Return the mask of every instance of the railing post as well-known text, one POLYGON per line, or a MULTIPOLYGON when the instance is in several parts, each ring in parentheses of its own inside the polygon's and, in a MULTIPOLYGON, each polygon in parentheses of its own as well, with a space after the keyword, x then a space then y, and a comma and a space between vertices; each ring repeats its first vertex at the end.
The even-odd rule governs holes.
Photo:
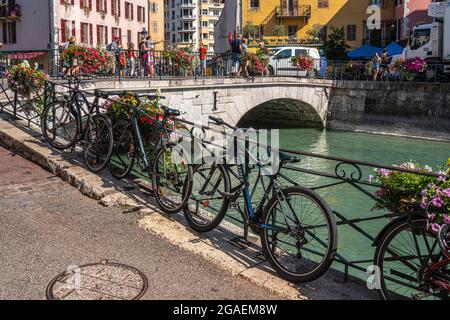
POLYGON ((17 91, 14 91, 14 95, 13 108, 13 119, 16 119, 17 111, 18 94, 17 91))

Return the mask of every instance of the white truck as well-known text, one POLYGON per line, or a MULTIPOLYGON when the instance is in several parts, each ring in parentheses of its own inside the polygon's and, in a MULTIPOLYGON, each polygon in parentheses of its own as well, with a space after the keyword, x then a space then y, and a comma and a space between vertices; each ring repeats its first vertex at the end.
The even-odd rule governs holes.
POLYGON ((444 0, 446 1, 431 3, 428 9, 428 15, 435 18, 433 23, 419 25, 413 28, 413 32, 404 53, 406 59, 415 57, 419 57, 428 61, 443 64, 442 72, 446 73, 450 73, 450 0, 444 0))

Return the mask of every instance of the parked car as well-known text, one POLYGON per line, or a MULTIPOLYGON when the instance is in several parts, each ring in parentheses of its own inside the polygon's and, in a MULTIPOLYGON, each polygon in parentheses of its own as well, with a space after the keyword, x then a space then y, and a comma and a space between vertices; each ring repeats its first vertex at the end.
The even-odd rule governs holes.
POLYGON ((295 46, 293 47, 278 47, 270 49, 270 57, 269 64, 268 68, 271 75, 276 75, 293 76, 298 75, 298 68, 292 64, 292 57, 307 55, 311 56, 315 60, 313 73, 316 75, 320 73, 321 67, 320 57, 319 50, 315 48, 295 46))

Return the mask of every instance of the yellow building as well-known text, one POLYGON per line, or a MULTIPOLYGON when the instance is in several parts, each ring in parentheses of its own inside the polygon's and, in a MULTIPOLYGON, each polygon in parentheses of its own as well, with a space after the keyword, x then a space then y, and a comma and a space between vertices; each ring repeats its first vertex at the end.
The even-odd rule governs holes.
POLYGON ((164 50, 164 0, 150 0, 149 3, 149 34, 155 42, 163 41, 155 45, 156 50, 164 50))
POLYGON ((347 42, 352 47, 358 47, 365 43, 381 46, 387 45, 395 34, 394 25, 394 0, 242 0, 242 22, 244 33, 249 30, 254 34, 249 37, 257 39, 264 39, 268 44, 291 43, 315 43, 319 42, 317 31, 322 30, 320 34, 325 35, 330 26, 344 27, 346 31, 347 42), (372 4, 378 4, 381 10, 381 29, 369 31, 366 27, 366 23, 371 14, 366 11, 372 4))

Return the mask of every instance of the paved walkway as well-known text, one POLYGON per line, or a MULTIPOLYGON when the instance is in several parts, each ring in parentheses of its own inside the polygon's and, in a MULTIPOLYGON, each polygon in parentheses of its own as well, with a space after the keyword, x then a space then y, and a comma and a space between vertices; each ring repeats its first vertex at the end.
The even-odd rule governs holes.
POLYGON ((45 299, 45 289, 50 280, 71 265, 81 265, 107 259, 136 267, 146 275, 149 281, 149 288, 143 299, 273 299, 278 297, 240 277, 234 277, 198 256, 180 249, 139 227, 135 213, 124 212, 119 208, 106 208, 99 205, 93 200, 83 196, 75 189, 40 167, 17 156, 0 147, 0 235, 0 299, 45 299))

